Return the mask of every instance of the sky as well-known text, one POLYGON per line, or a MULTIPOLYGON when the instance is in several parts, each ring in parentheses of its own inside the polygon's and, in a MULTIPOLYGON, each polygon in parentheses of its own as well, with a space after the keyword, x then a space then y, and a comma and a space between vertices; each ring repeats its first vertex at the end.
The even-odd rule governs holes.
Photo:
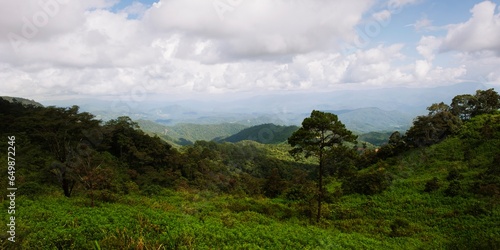
POLYGON ((137 101, 159 96, 204 98, 210 96, 234 96, 270 93, 287 93, 399 87, 424 88, 467 82, 478 82, 500 87, 500 1, 362 0, 141 0, 92 0, 80 1, 58 0, 26 0, 22 1, 0 0, 0 95, 15 96, 38 100, 47 100, 88 97, 109 98, 137 101))

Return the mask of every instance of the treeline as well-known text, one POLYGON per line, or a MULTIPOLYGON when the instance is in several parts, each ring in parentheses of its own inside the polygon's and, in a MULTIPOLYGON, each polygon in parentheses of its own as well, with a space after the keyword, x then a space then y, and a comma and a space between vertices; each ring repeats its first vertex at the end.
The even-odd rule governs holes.
POLYGON ((382 147, 378 154, 381 158, 385 158, 393 156, 410 149, 415 148, 427 147, 438 143, 451 136, 457 135, 461 129, 470 119, 480 115, 497 113, 500 108, 500 96, 494 89, 479 90, 473 95, 467 94, 455 96, 449 106, 443 102, 433 104, 427 108, 428 114, 423 116, 419 116, 415 119, 411 128, 403 135, 399 132, 395 132, 390 136, 388 144, 382 147))
MULTIPOLYGON (((176 149, 158 137, 151 137, 140 130, 139 125, 126 116, 102 123, 89 113, 80 112, 77 106, 66 108, 36 106, 0 99, 0 129, 2 137, 16 136, 17 158, 17 183, 20 188, 20 194, 33 196, 56 190, 69 198, 76 192, 89 197, 91 206, 96 202, 112 202, 121 195, 133 193, 155 196, 165 188, 180 190, 208 190, 215 193, 226 193, 235 195, 277 197, 299 204, 298 208, 310 217, 322 202, 331 202, 344 194, 355 193, 370 195, 382 192, 390 186, 394 175, 389 169, 394 160, 409 151, 417 148, 428 147, 451 137, 457 137, 456 145, 449 146, 462 148, 466 155, 460 158, 485 169, 475 187, 476 191, 493 195, 500 190, 498 184, 498 167, 493 167, 500 159, 490 148, 487 154, 475 151, 488 140, 494 146, 500 138, 500 117, 497 111, 500 107, 499 95, 491 88, 472 95, 463 95, 455 97, 450 105, 442 103, 430 105, 428 115, 417 117, 406 134, 393 133, 388 144, 377 150, 362 148, 335 140, 325 152, 321 146, 320 172, 315 159, 296 161, 287 152, 293 148, 287 144, 263 145, 256 142, 222 143, 199 141, 191 145, 176 149)), ((316 143, 317 137, 308 138, 297 134, 294 142, 303 140, 316 143)), ((2 189, 7 187, 6 178, 0 181, 2 189)), ((346 131, 351 142, 356 138, 346 131)), ((429 190, 433 190, 433 182, 429 180, 429 190)), ((325 137, 338 138, 333 134, 325 137)))
MULTIPOLYGON (((17 184, 20 188, 20 194, 34 196, 56 190, 71 198, 75 192, 89 197, 91 207, 95 201, 112 202, 124 194, 135 193, 154 196, 165 188, 192 190, 207 190, 217 193, 224 193, 247 196, 282 197, 291 201, 297 201, 304 206, 304 211, 309 211, 314 206, 312 202, 318 193, 315 188, 317 176, 314 161, 295 161, 287 152, 290 148, 287 144, 271 145, 264 145, 251 141, 244 141, 237 143, 221 143, 198 141, 193 145, 175 149, 158 137, 151 137, 140 130, 139 126, 128 117, 122 117, 103 123, 87 112, 80 112, 77 106, 66 108, 27 105, 16 101, 10 102, 0 98, 0 128, 3 138, 16 135, 17 149, 17 184)), ((329 174, 346 173, 355 173, 358 165, 366 160, 352 147, 342 147, 342 152, 328 156, 328 161, 331 166, 327 170, 329 174)), ((374 192, 359 181, 360 188, 348 188, 344 189, 370 193, 374 192)), ((2 179, 0 183, 3 188, 7 187, 6 180, 2 179)))
MULTIPOLYGON (((281 180, 291 180, 297 175, 308 176, 310 167, 305 163, 297 163, 269 157, 269 151, 258 143, 247 141, 235 144, 198 141, 193 145, 177 150, 159 138, 146 135, 129 117, 122 117, 103 123, 89 113, 79 111, 77 106, 67 108, 32 106, 0 99, 0 128, 3 137, 16 136, 18 150, 17 159, 20 193, 28 195, 36 195, 56 187, 67 197, 71 197, 75 192, 84 193, 93 200, 112 201, 120 195, 134 192, 150 195, 160 192, 163 188, 203 190, 245 195, 260 195, 277 196, 277 190, 287 189, 281 180), (272 185, 273 179, 277 179, 278 188, 272 185)), ((7 183, 2 179, 1 186, 6 187, 7 183)), ((294 184, 290 181, 288 187, 294 184)))

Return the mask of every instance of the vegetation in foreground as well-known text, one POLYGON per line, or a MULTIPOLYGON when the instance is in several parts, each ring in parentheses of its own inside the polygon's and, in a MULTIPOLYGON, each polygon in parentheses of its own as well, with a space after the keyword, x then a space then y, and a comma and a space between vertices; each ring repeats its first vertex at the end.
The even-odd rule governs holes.
MULTIPOLYGON (((393 133, 388 144, 381 147, 378 151, 344 146, 328 148, 324 162, 324 190, 318 191, 317 161, 313 158, 297 161, 287 153, 292 148, 286 144, 266 145, 248 141, 236 143, 197 142, 191 146, 174 149, 160 139, 145 135, 131 120, 124 117, 102 124, 87 113, 79 113, 77 108, 34 107, 0 100, 0 121, 2 137, 16 135, 16 181, 19 188, 16 200, 16 243, 6 241, 8 234, 2 233, 2 247, 8 249, 299 249, 341 249, 345 248, 390 249, 500 249, 500 120, 498 95, 492 90, 456 97, 450 105, 440 104, 432 105, 427 116, 417 117, 413 127, 404 135, 393 133), (318 194, 323 198, 320 221, 316 222, 318 194)), ((0 164, 8 166, 6 154, 2 152, 0 164)), ((2 190, 7 190, 7 177, 0 180, 2 190)), ((2 207, 7 211, 9 202, 3 194, 2 207)), ((10 219, 5 211, 3 218, 4 224, 10 219)))

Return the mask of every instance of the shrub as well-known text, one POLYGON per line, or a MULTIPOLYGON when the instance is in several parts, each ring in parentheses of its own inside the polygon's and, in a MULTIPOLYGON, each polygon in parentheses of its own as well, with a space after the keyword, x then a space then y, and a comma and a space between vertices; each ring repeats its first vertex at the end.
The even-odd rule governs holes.
POLYGON ((431 192, 435 191, 439 189, 441 185, 438 178, 436 177, 434 177, 434 178, 428 181, 427 182, 425 186, 424 192, 431 192))
POLYGON ((407 220, 399 218, 397 218, 390 224, 391 231, 390 235, 393 237, 395 237, 408 236, 412 234, 412 230, 411 229, 410 224, 407 220))
POLYGON ((44 193, 44 187, 39 184, 35 182, 26 182, 19 187, 19 193, 25 195, 30 198, 34 198, 34 197, 44 193))
POLYGON ((460 181, 456 180, 452 180, 449 184, 448 188, 445 190, 445 194, 452 197, 455 196, 462 194, 463 191, 462 186, 460 181))
POLYGON ((118 199, 119 195, 116 194, 109 190, 105 189, 106 190, 100 190, 94 191, 95 199, 100 201, 107 202, 116 202, 118 199))
POLYGON ((465 213, 474 216, 489 215, 490 213, 490 212, 487 208, 486 210, 485 206, 481 203, 478 202, 468 207, 465 211, 465 213))
POLYGON ((451 169, 453 170, 450 170, 446 178, 448 181, 459 180, 463 178, 462 174, 456 169, 451 169))
POLYGON ((146 187, 142 189, 142 193, 148 196, 154 196, 160 194, 163 188, 161 186, 154 184, 150 184, 152 185, 147 185, 146 187))
POLYGON ((352 176, 342 183, 342 189, 348 192, 369 195, 380 193, 387 189, 390 185, 391 181, 391 177, 388 175, 384 169, 380 169, 365 173, 358 173, 352 176))

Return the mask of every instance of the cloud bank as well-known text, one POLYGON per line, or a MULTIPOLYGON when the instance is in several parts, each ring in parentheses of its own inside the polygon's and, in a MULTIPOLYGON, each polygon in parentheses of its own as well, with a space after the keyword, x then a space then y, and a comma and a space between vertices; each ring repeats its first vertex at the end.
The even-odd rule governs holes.
POLYGON ((40 98, 77 95, 145 97, 148 93, 186 95, 193 93, 220 93, 315 90, 397 86, 430 86, 455 83, 469 79, 493 82, 500 78, 496 70, 500 64, 500 16, 495 2, 487 1, 471 6, 469 19, 461 23, 448 24, 445 35, 422 34, 421 39, 414 44, 395 41, 378 41, 378 33, 390 32, 393 27, 391 16, 398 15, 402 8, 410 8, 423 2, 412 0, 390 0, 381 5, 371 0, 352 1, 348 0, 329 1, 323 0, 252 0, 160 0, 151 6, 136 2, 120 10, 113 10, 118 1, 100 0, 82 1, 52 0, 0 1, 0 79, 2 86, 1 94, 40 98), (363 46, 354 45, 365 35, 367 25, 380 24, 380 32, 369 34, 370 42, 363 46), (435 59, 442 56, 453 58, 453 63, 441 65, 435 59), (354 48, 347 53, 343 48, 346 44, 354 48))

